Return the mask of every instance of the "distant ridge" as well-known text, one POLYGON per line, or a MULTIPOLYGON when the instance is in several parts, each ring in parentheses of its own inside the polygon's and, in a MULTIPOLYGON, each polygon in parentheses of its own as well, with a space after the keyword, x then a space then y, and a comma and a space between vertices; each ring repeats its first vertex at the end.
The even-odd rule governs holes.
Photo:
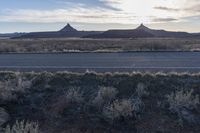
POLYGON ((15 37, 13 37, 13 39, 17 39, 30 38, 63 38, 78 37, 80 38, 84 36, 90 36, 88 35, 99 34, 103 32, 95 31, 79 31, 74 28, 68 23, 65 27, 58 31, 42 32, 33 32, 25 34, 21 36, 15 37))
POLYGON ((151 29, 145 26, 143 25, 145 24, 141 24, 140 26, 135 29, 125 30, 109 30, 97 35, 93 35, 85 36, 85 38, 139 38, 156 37, 196 37, 197 35, 192 34, 185 32, 174 32, 170 31, 160 30, 151 29))
POLYGON ((143 24, 142 24, 135 29, 119 30, 121 29, 108 30, 104 32, 100 31, 78 31, 78 30, 74 28, 68 23, 67 25, 60 30, 59 31, 45 32, 33 32, 24 34, 17 36, 13 36, 12 38, 54 38, 67 38, 71 37, 88 38, 143 38, 162 37, 175 37, 173 38, 180 37, 178 38, 185 37, 200 37, 200 34, 198 33, 197 33, 177 32, 161 30, 152 29, 147 27, 143 24))

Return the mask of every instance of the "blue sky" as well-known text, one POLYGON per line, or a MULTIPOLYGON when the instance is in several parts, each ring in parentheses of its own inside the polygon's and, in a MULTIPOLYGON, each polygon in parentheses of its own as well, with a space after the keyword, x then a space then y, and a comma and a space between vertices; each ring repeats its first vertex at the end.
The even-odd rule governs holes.
POLYGON ((115 28, 124 29, 130 28, 132 29, 136 27, 141 23, 153 28, 170 30, 177 31, 200 32, 200 0, 1 0, 0 5, 0 33, 19 32, 44 31, 51 31, 58 30, 64 26, 69 22, 71 25, 80 30, 98 30, 117 29, 115 28))

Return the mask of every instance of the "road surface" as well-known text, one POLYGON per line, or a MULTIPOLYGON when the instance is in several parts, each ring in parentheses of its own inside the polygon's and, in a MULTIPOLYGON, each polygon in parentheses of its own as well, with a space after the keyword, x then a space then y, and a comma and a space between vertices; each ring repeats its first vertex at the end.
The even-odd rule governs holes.
POLYGON ((188 72, 200 72, 200 52, 131 52, 129 53, 77 53, 55 54, 0 54, 0 70, 30 71, 67 71, 84 72, 88 70, 100 72, 115 72, 119 71, 121 72, 144 71, 156 72, 160 71, 167 72, 165 71, 188 72))

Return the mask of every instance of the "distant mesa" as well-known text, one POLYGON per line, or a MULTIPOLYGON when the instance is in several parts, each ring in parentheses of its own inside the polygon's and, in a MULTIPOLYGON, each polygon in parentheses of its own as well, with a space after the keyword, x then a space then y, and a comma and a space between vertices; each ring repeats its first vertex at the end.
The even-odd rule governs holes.
POLYGON ((46 32, 33 32, 19 35, 15 37, 15 36, 11 38, 68 38, 72 37, 85 38, 143 38, 162 37, 175 37, 173 38, 180 37, 200 37, 200 34, 198 33, 197 33, 177 32, 161 30, 152 29, 147 27, 143 24, 142 24, 135 29, 128 29, 124 30, 120 29, 108 30, 103 32, 101 31, 81 31, 77 30, 74 28, 68 23, 65 27, 58 31, 46 32))
POLYGON ((42 32, 33 32, 25 34, 21 36, 13 37, 13 39, 17 39, 30 38, 73 38, 75 37, 80 38, 84 36, 90 36, 88 35, 99 34, 103 32, 93 31, 79 31, 74 28, 68 23, 65 27, 58 31, 42 32))
POLYGON ((144 38, 161 37, 175 37, 173 38, 178 37, 195 37, 198 35, 194 36, 194 34, 192 34, 185 32, 174 32, 170 31, 160 30, 151 29, 145 26, 143 25, 145 24, 141 24, 140 26, 135 29, 119 30, 109 30, 97 35, 86 36, 86 38, 144 38))

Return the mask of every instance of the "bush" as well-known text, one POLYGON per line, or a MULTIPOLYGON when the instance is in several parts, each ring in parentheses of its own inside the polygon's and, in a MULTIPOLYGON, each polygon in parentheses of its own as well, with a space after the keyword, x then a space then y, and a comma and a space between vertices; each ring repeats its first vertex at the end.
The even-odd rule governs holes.
POLYGON ((106 107, 105 108, 103 112, 105 117, 111 119, 109 120, 113 121, 122 117, 125 118, 134 116, 133 115, 133 111, 135 110, 134 105, 130 99, 124 99, 120 100, 115 100, 113 103, 106 107))
POLYGON ((16 73, 16 84, 15 89, 18 90, 22 92, 23 91, 25 91, 25 89, 30 88, 32 85, 32 81, 27 79, 26 78, 21 76, 20 74, 16 73))
POLYGON ((32 81, 30 81, 22 77, 20 74, 16 73, 16 79, 12 79, 11 81, 11 79, 7 81, 0 81, 0 99, 4 101, 8 101, 15 100, 17 98, 16 93, 19 92, 24 92, 25 90, 26 89, 31 87, 32 83, 32 81))
POLYGON ((116 88, 110 87, 100 87, 100 88, 97 95, 93 101, 93 104, 98 107, 100 108, 106 104, 110 103, 116 96, 118 92, 116 88))
POLYGON ((16 121, 16 123, 11 127, 8 125, 5 130, 5 133, 39 133, 39 128, 38 124, 33 122, 29 122, 21 121, 22 122, 16 121))
POLYGON ((6 110, 0 107, 0 126, 1 126, 6 123, 9 119, 9 115, 6 111, 6 110))
POLYGON ((84 98, 83 99, 83 94, 81 93, 79 89, 71 88, 73 89, 69 89, 65 94, 66 102, 69 103, 79 103, 83 102, 84 98))
POLYGON ((4 82, 0 82, 0 99, 3 101, 10 101, 16 99, 16 95, 13 93, 14 89, 13 91, 13 87, 11 83, 12 82, 6 81, 4 82))
POLYGON ((66 92, 57 98, 56 97, 56 101, 51 105, 51 110, 49 111, 53 111, 54 114, 57 115, 61 113, 62 114, 67 107, 72 105, 75 106, 78 104, 83 103, 84 100, 83 95, 79 90, 79 89, 72 88, 70 89, 66 92))
POLYGON ((171 94, 167 96, 167 100, 169 104, 170 107, 168 108, 173 112, 178 112, 183 109, 185 108, 188 109, 193 109, 197 108, 197 106, 199 103, 199 96, 197 95, 193 96, 192 93, 193 95, 193 90, 188 91, 184 92, 184 90, 179 90, 181 91, 177 91, 173 93, 171 93, 171 94))
POLYGON ((150 95, 149 94, 146 90, 146 88, 145 84, 141 83, 140 82, 137 86, 136 91, 137 96, 141 98, 142 97, 146 95, 150 95))
POLYGON ((194 117, 191 112, 191 110, 196 109, 197 109, 197 105, 199 104, 199 96, 197 95, 191 95, 193 94, 193 90, 187 91, 186 92, 183 90, 179 90, 181 91, 177 91, 167 96, 167 101, 169 104, 169 108, 172 113, 177 113, 179 121, 178 119, 178 121, 181 126, 183 126, 183 120, 187 120, 189 122, 194 122, 194 117))

